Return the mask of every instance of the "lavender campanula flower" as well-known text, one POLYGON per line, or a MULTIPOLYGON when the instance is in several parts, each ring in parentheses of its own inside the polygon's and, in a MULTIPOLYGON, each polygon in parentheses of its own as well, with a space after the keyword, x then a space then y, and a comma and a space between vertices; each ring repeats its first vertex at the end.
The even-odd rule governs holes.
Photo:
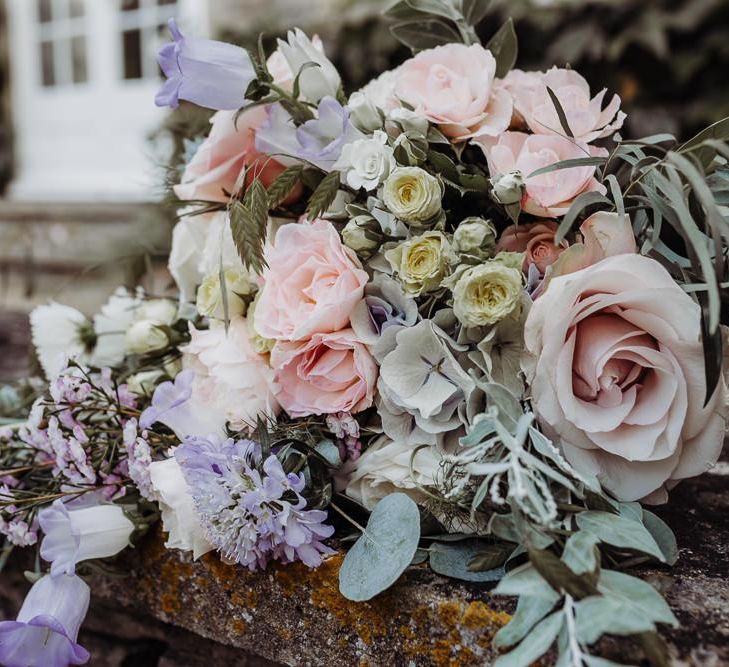
POLYGON ((174 41, 163 46, 158 53, 158 61, 167 79, 156 96, 155 103, 159 106, 177 107, 181 98, 203 107, 218 110, 231 110, 240 108, 246 103, 245 94, 249 85, 256 77, 255 70, 248 52, 240 47, 218 41, 189 39, 185 38, 178 28, 173 18, 168 24, 174 41))
POLYGON ((77 643, 78 632, 88 610, 91 589, 77 576, 62 575, 56 578, 48 575, 38 580, 30 590, 15 621, 0 621, 0 663, 6 667, 62 667, 84 664, 90 659, 89 652, 77 643))
POLYGON ((213 434, 224 434, 226 419, 222 409, 213 405, 200 403, 193 395, 194 370, 186 369, 179 373, 173 381, 161 383, 155 390, 151 404, 142 414, 140 420, 140 428, 147 430, 156 422, 162 423, 170 428, 181 440, 188 436, 207 436, 213 434))
POLYGON ((305 485, 303 474, 285 473, 279 460, 273 453, 263 461, 260 446, 249 440, 238 441, 195 438, 188 438, 174 453, 185 477, 208 540, 227 558, 254 570, 265 567, 270 559, 286 562, 300 560, 310 567, 319 566, 323 556, 334 552, 321 542, 333 534, 333 527, 326 525, 327 512, 316 510, 305 510, 306 502, 301 494, 305 485))
POLYGON ((268 117, 256 134, 256 147, 259 152, 276 156, 283 155, 306 161, 326 171, 331 171, 341 154, 343 146, 365 136, 350 123, 349 110, 332 97, 323 97, 319 105, 317 118, 307 121, 297 128, 290 115, 278 104, 268 107, 268 117))
POLYGON ((51 562, 51 575, 74 574, 77 562, 114 556, 129 545, 129 539, 134 529, 134 525, 125 515, 120 506, 111 504, 101 504, 75 509, 68 507, 60 499, 41 511, 38 518, 40 526, 45 535, 42 541, 40 551, 42 559, 51 562))

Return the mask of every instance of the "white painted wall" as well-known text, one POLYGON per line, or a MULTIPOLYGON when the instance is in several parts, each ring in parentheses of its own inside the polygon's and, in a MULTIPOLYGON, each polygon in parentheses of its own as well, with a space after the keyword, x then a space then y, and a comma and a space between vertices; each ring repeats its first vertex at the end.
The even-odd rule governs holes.
MULTIPOLYGON (((88 79, 87 83, 46 87, 41 86, 41 68, 36 0, 7 0, 11 69, 11 89, 16 142, 16 177, 10 188, 10 198, 41 201, 149 201, 159 197, 159 175, 154 172, 154 161, 162 158, 151 155, 146 136, 161 123, 167 110, 154 106, 154 96, 161 82, 155 78, 125 81, 122 77, 121 18, 118 0, 84 0, 88 79)), ((177 14, 182 28, 197 36, 207 36, 210 24, 208 0, 178 0, 177 14)))

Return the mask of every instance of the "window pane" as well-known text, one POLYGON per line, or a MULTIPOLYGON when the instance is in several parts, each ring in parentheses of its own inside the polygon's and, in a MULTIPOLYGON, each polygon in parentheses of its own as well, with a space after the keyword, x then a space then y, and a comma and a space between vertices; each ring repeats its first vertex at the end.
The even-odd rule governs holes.
POLYGON ((40 43, 41 51, 42 85, 48 87, 55 85, 54 62, 54 57, 53 42, 45 41, 40 43))
POLYGON ((139 9, 139 0, 121 0, 121 11, 131 11, 139 9))
POLYGON ((86 41, 85 37, 81 36, 71 37, 72 76, 73 83, 83 83, 87 81, 86 41))
POLYGON ((137 79, 142 78, 142 71, 141 32, 139 29, 126 31, 122 33, 123 49, 124 75, 124 79, 137 79))
POLYGON ((51 8, 51 0, 38 0, 37 4, 38 8, 38 18, 41 23, 46 23, 52 21, 51 8))
POLYGON ((84 0, 70 0, 69 5, 69 17, 74 18, 83 17, 85 12, 84 11, 84 0))

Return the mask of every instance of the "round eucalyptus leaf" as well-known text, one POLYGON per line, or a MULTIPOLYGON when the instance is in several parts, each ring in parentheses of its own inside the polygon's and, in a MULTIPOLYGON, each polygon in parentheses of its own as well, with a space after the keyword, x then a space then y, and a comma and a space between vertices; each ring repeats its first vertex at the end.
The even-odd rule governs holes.
POLYGON ((348 599, 354 601, 364 601, 370 599, 391 586, 411 563, 415 555, 420 537, 420 519, 418 507, 406 494, 396 493, 387 496, 379 502, 372 512, 365 531, 347 554, 342 564, 339 575, 340 592, 348 599))
POLYGON ((430 566, 436 573, 449 577, 472 582, 492 582, 500 580, 505 574, 504 567, 497 567, 483 571, 474 571, 469 568, 469 564, 489 545, 477 540, 471 540, 455 543, 434 543, 430 548, 430 566))

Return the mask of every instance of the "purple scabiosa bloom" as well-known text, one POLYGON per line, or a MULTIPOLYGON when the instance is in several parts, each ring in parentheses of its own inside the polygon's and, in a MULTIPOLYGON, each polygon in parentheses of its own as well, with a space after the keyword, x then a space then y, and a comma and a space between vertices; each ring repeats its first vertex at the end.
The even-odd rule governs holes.
POLYGON ((331 171, 341 154, 343 146, 363 137, 362 133, 353 126, 349 119, 349 110, 332 97, 324 97, 319 104, 317 118, 307 121, 297 128, 288 113, 279 104, 268 107, 268 118, 256 132, 256 147, 259 152, 275 156, 283 155, 306 161, 326 171, 331 171))
POLYGON ((224 435, 226 419, 222 409, 213 405, 204 405, 198 402, 193 395, 194 370, 186 369, 179 373, 174 380, 160 384, 155 390, 151 404, 142 414, 140 420, 141 428, 147 430, 156 422, 166 425, 182 440, 188 436, 207 436, 213 434, 224 435))
POLYGON ((180 99, 187 100, 202 107, 218 110, 233 110, 242 107, 246 103, 245 94, 248 86, 256 77, 255 70, 248 52, 240 47, 218 41, 186 39, 179 30, 173 18, 168 24, 174 41, 163 46, 158 53, 158 61, 167 79, 156 96, 155 103, 159 106, 178 107, 180 99))
POLYGON ((253 569, 264 568, 271 559, 286 562, 300 560, 310 567, 318 567, 323 556, 334 552, 321 542, 333 534, 334 529, 324 523, 328 515, 323 510, 305 510, 306 502, 301 495, 305 485, 303 474, 285 473, 278 458, 273 453, 263 461, 260 446, 252 441, 188 438, 174 453, 187 483, 207 538, 226 558, 253 569))
POLYGON ((90 595, 89 587, 79 577, 66 575, 55 577, 48 575, 38 580, 30 590, 15 621, 0 621, 0 663, 6 667, 62 667, 84 664, 90 659, 89 652, 77 643, 78 632, 88 610, 90 595))

